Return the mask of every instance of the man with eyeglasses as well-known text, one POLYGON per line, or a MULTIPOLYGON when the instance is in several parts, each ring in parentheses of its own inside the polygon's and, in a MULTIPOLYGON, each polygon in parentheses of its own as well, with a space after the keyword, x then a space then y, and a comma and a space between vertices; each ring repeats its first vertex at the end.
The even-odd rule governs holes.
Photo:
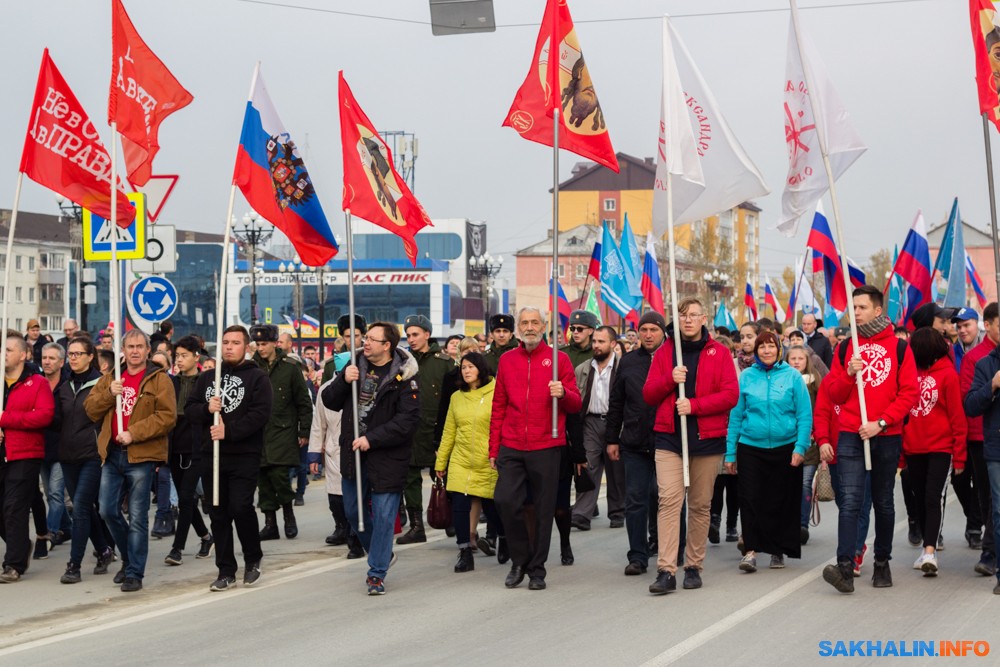
POLYGON ((416 380, 420 388, 420 424, 414 436, 410 464, 403 496, 410 527, 406 533, 397 539, 399 545, 427 542, 422 517, 423 513, 422 496, 422 469, 432 467, 435 463, 435 455, 438 443, 435 438, 441 392, 445 375, 455 367, 454 362, 431 337, 432 324, 425 315, 410 315, 404 321, 404 329, 410 353, 417 362, 419 370, 416 380))
POLYGON ((421 420, 420 386, 417 381, 418 365, 412 355, 399 347, 399 333, 394 324, 378 322, 372 324, 364 341, 363 352, 324 388, 320 397, 327 410, 342 411, 342 426, 340 430, 340 466, 345 514, 368 555, 367 591, 370 596, 385 594, 384 578, 393 561, 392 535, 403 489, 408 477, 414 435, 421 420), (357 409, 360 436, 356 440, 352 426, 357 409), (352 398, 351 383, 358 383, 357 406, 352 398), (360 471, 355 468, 354 450, 360 451, 360 471), (359 531, 359 514, 365 512, 364 531, 359 531), (360 475, 362 499, 358 498, 356 475, 360 475))
POLYGON ((576 310, 571 313, 568 328, 571 335, 571 342, 560 347, 559 351, 567 353, 574 368, 585 362, 589 361, 593 358, 592 339, 594 333, 599 324, 596 315, 585 310, 576 310))
POLYGON ((64 350, 68 350, 69 341, 73 338, 82 333, 75 319, 68 318, 64 320, 63 329, 65 336, 56 341, 64 350))
POLYGON ((729 414, 739 399, 738 380, 729 351, 708 334, 704 306, 697 298, 686 298, 678 304, 679 321, 667 326, 667 339, 655 354, 643 391, 645 403, 657 407, 654 427, 656 480, 659 491, 657 577, 649 589, 650 594, 661 595, 675 591, 682 508, 687 494, 687 533, 684 557, 684 589, 696 589, 702 586, 701 574, 710 527, 710 509, 716 476, 726 450, 729 414), (680 419, 686 420, 690 478, 690 487, 684 487, 680 419), (681 358, 677 364, 674 338, 678 334, 681 338, 681 358), (679 387, 684 384, 684 398, 679 398, 679 387))

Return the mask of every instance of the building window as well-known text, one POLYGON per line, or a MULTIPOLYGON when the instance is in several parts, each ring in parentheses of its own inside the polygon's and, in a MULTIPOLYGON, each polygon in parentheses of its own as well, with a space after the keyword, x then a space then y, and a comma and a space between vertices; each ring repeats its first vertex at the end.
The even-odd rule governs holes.
POLYGON ((36 302, 35 296, 36 294, 36 288, 32 287, 29 287, 28 292, 28 303, 33 304, 36 302))
POLYGON ((563 278, 565 277, 565 265, 563 264, 559 264, 558 267, 558 278, 562 279, 563 278))
POLYGON ((617 203, 616 199, 610 198, 604 200, 604 211, 609 212, 616 211, 616 207, 617 203))
POLYGON ((22 270, 22 261, 23 257, 20 255, 16 255, 15 258, 15 270, 20 271, 22 270))
POLYGON ((40 299, 43 301, 62 301, 63 297, 63 285, 52 284, 50 285, 40 285, 40 299))
POLYGON ((41 328, 44 330, 55 330, 63 328, 63 316, 41 316, 40 319, 41 328))
POLYGON ((42 252, 39 259, 41 269, 61 269, 65 268, 65 256, 60 253, 50 253, 42 252))
POLYGON ((586 276, 587 270, 586 272, 587 266, 581 263, 576 265, 575 275, 577 279, 582 279, 586 276))
POLYGON ((602 220, 602 224, 606 224, 611 232, 617 232, 617 221, 614 219, 606 218, 602 220))
POLYGON ((15 329, 19 331, 23 330, 22 326, 22 322, 23 322, 22 318, 17 318, 15 324, 15 329))
POLYGON ((33 256, 29 256, 28 259, 28 268, 29 272, 34 272, 35 270, 35 257, 33 256))
MULTIPOLYGON (((15 288, 15 302, 19 303, 23 303, 23 288, 19 286, 15 288)), ((18 328, 20 329, 20 325, 18 328)), ((20 259, 20 257, 17 258, 20 259)))

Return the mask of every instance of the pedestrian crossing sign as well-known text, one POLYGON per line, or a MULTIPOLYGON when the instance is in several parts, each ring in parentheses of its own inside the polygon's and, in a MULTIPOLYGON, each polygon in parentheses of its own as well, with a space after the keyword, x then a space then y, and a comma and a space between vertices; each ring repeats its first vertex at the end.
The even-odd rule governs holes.
POLYGON ((90 261, 111 261, 111 233, 116 232, 117 258, 121 260, 128 259, 143 259, 146 254, 146 242, 145 235, 146 225, 145 194, 137 192, 127 194, 136 209, 136 219, 126 228, 117 227, 113 230, 111 221, 104 219, 87 209, 83 209, 83 242, 84 259, 90 261))

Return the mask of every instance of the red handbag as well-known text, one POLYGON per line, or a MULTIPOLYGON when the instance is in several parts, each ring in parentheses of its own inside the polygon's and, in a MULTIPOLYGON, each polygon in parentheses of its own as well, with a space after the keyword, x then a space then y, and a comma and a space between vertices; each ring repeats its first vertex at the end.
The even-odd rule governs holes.
POLYGON ((446 529, 452 526, 453 520, 452 509, 450 499, 445 488, 444 480, 439 478, 435 478, 431 491, 430 498, 427 510, 427 523, 431 528, 440 529, 446 529))

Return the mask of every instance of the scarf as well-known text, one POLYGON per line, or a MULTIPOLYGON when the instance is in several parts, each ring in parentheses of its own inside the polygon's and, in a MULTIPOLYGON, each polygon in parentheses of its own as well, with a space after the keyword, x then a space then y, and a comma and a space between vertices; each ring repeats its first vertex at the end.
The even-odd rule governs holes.
POLYGON ((885 315, 880 315, 871 321, 865 324, 858 325, 857 328, 859 337, 866 338, 871 338, 880 333, 886 328, 893 325, 885 315))
POLYGON ((749 353, 745 352, 741 349, 738 349, 736 357, 740 370, 745 370, 755 363, 755 355, 751 352, 749 353))
POLYGON ((780 357, 774 363, 770 364, 765 364, 757 355, 753 355, 754 359, 754 365, 765 372, 769 371, 781 363, 780 357))

